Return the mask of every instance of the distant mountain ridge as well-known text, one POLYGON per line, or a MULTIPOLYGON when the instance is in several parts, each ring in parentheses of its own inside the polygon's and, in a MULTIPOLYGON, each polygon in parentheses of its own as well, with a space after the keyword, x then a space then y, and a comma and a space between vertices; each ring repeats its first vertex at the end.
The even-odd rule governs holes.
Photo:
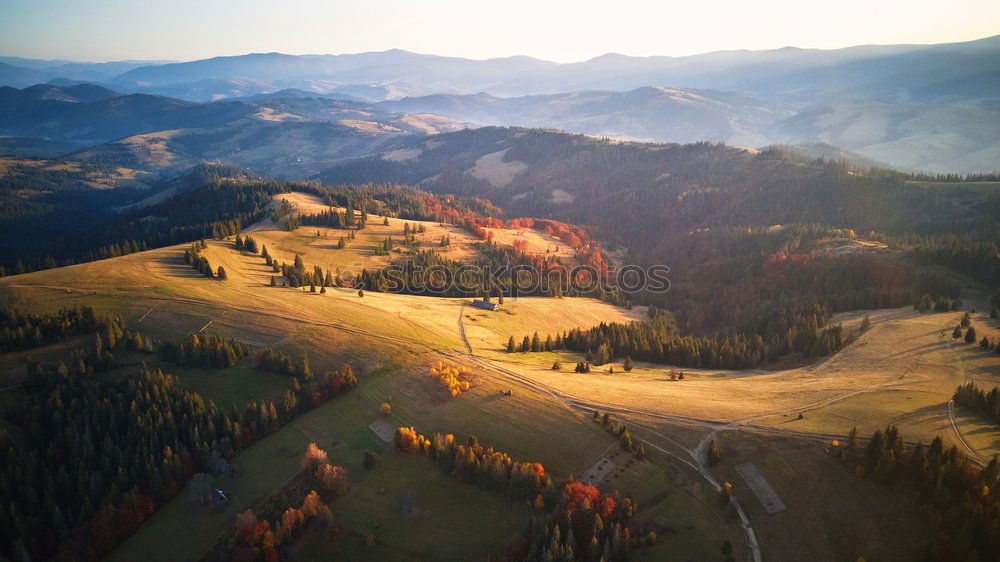
POLYGON ((743 147, 759 148, 771 144, 826 143, 899 168, 941 173, 993 172, 1000 168, 1000 102, 995 99, 972 99, 946 103, 892 102, 853 97, 825 100, 789 95, 767 95, 715 90, 645 87, 626 92, 606 91, 583 91, 502 99, 485 93, 463 95, 441 94, 381 102, 377 106, 392 111, 411 113, 435 113, 459 120, 491 125, 557 128, 571 132, 622 139, 664 142, 716 141, 743 147))
MULTIPOLYGON (((162 64, 144 64, 136 60, 107 63, 73 63, 0 57, 0 84, 21 86, 58 77, 99 81, 130 91, 165 93, 158 88, 175 87, 170 94, 185 97, 176 90, 177 85, 216 80, 220 90, 212 93, 219 97, 235 97, 223 88, 226 81, 236 79, 257 83, 258 88, 241 91, 241 97, 294 87, 328 93, 338 88, 376 85, 383 96, 369 98, 372 102, 407 95, 484 92, 507 97, 584 90, 626 91, 645 86, 662 86, 739 91, 757 94, 788 94, 814 96, 848 96, 923 102, 997 96, 1000 86, 1000 35, 971 41, 930 45, 868 45, 830 50, 787 48, 758 51, 721 51, 681 57, 656 56, 636 57, 610 53, 586 61, 562 64, 523 56, 478 60, 422 54, 396 49, 386 51, 335 55, 291 55, 279 53, 259 53, 162 64)), ((192 99, 216 99, 202 97, 194 91, 192 99)))

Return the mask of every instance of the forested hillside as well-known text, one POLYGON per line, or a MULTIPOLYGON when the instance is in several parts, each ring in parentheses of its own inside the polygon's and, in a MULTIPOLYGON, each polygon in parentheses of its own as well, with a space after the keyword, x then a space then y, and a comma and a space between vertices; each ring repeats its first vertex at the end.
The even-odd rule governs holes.
POLYGON ((312 183, 283 182, 251 174, 233 167, 216 164, 202 164, 177 177, 161 180, 146 191, 120 187, 113 190, 97 190, 88 184, 89 176, 108 167, 74 162, 78 169, 67 171, 64 166, 47 167, 22 163, 10 166, 0 180, 0 236, 10 243, 10 250, 0 260, 0 274, 13 274, 128 254, 136 251, 206 238, 229 236, 268 216, 272 195, 294 190, 310 192, 327 198, 330 203, 378 213, 389 213, 404 218, 455 222, 467 216, 497 216, 502 212, 486 201, 469 197, 440 197, 410 187, 387 184, 365 184, 324 188, 312 183))
POLYGON ((680 314, 681 323, 695 329, 748 329, 760 325, 771 307, 788 307, 788 299, 816 300, 831 311, 906 305, 919 293, 958 297, 957 284, 918 271, 917 263, 938 263, 959 269, 993 286, 1000 282, 997 260, 1000 186, 993 177, 926 177, 879 169, 864 169, 775 149, 758 153, 716 144, 663 145, 616 142, 547 131, 510 128, 485 128, 396 143, 385 156, 359 159, 329 169, 321 176, 329 182, 356 181, 362 177, 417 184, 434 192, 470 194, 489 198, 515 216, 540 216, 588 226, 599 241, 625 249, 624 261, 645 265, 664 264, 671 267, 672 290, 666 295, 643 295, 638 300, 667 306, 680 314))

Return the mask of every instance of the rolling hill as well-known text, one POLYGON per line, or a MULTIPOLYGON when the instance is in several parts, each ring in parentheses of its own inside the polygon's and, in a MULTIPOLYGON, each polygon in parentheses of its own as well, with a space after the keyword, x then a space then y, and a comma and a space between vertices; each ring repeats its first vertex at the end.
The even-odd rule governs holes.
MULTIPOLYGON (((208 241, 202 255, 229 273, 224 281, 193 274, 181 257, 186 246, 171 246, 108 260, 0 279, 0 300, 42 312, 69 303, 92 304, 127 319, 129 328, 159 340, 182 338, 187 332, 224 336, 256 352, 266 346, 297 356, 307 353, 317 373, 337 368, 346 360, 354 365, 360 381, 349 393, 306 410, 229 458, 241 476, 216 479, 232 499, 220 509, 201 508, 185 494, 162 500, 153 514, 109 556, 123 561, 148 552, 154 560, 206 556, 231 529, 235 514, 249 508, 261 514, 267 501, 288 503, 286 484, 300 474, 299 455, 311 441, 322 445, 332 461, 349 469, 351 490, 335 502, 337 523, 377 538, 374 547, 352 535, 332 545, 311 531, 293 539, 294 552, 328 554, 330 547, 354 558, 380 560, 412 557, 415 537, 447 543, 433 552, 495 553, 531 510, 450 478, 435 477, 426 461, 392 449, 369 425, 382 418, 393 428, 413 426, 443 433, 460 429, 519 458, 537 460, 551 475, 583 474, 603 463, 614 462, 614 470, 597 482, 602 490, 625 489, 637 506, 635 520, 659 530, 657 543, 633 548, 652 557, 711 557, 724 540, 746 557, 761 548, 775 558, 792 559, 805 551, 824 561, 862 554, 887 558, 919 552, 924 541, 913 541, 925 524, 912 507, 916 493, 884 490, 822 450, 852 422, 867 430, 896 417, 899 393, 915 398, 902 426, 915 440, 943 434, 949 443, 958 442, 941 418, 945 401, 961 377, 946 359, 955 352, 935 335, 939 327, 955 322, 960 312, 922 315, 906 309, 872 313, 872 327, 841 353, 813 365, 769 372, 686 369, 684 380, 673 380, 673 367, 639 363, 633 372, 580 374, 551 370, 553 359, 570 365, 578 356, 567 351, 511 355, 503 351, 504 339, 527 330, 551 331, 641 318, 642 309, 626 310, 589 299, 519 298, 498 314, 468 308, 466 300, 368 292, 361 298, 353 288, 331 288, 324 294, 270 285, 262 255, 236 248, 231 238, 208 241), (470 392, 448 398, 425 370, 441 359, 473 369, 470 392), (774 514, 742 479, 734 465, 753 462, 788 507, 774 514), (643 460, 623 451, 616 435, 592 420, 594 411, 609 413, 647 446, 643 460), (737 482, 736 495, 753 518, 740 525, 715 498, 723 481, 737 482), (468 538, 455 538, 452 527, 482 506, 491 506, 490 529, 464 525, 468 538), (713 438, 723 443, 724 462, 711 468, 699 452, 713 438), (819 508, 802 481, 819 474, 830 493, 819 508), (411 517, 398 509, 409 498, 435 517, 411 517), (375 468, 365 469, 360 460, 367 449, 380 453, 375 468), (847 533, 842 538, 815 531, 834 522, 847 533), (179 531, 188 539, 161 555, 179 531), (805 412, 806 418, 789 427, 789 412, 805 412), (392 403, 391 416, 378 414, 382 402, 392 403), (893 533, 881 521, 886 512, 892 516, 893 533), (752 530, 762 547, 745 539, 752 530)), ((172 372, 181 388, 225 405, 232 400, 277 400, 292 383, 245 360, 227 369, 201 369, 176 365, 151 355, 115 349, 126 364, 92 375, 107 385, 136 376, 139 360, 172 372)), ((260 238, 281 262, 305 255, 310 266, 372 262, 370 236, 402 235, 401 219, 373 214, 357 241, 340 250, 326 247, 310 226, 291 231, 265 220, 244 233, 260 238)), ((326 205, 308 193, 279 194, 305 213, 326 205)), ((19 377, 23 356, 0 356, 3 375, 19 377)), ((990 370, 990 358, 969 356, 969 368, 990 370)), ((862 318, 857 312, 837 319, 855 331, 862 318)), ((28 398, 35 389, 14 389, 13 398, 28 398)), ((56 357, 57 350, 43 346, 34 351, 56 357)))
POLYGON ((334 166, 320 176, 325 182, 358 181, 365 178, 414 184, 435 192, 484 196, 515 214, 530 213, 591 226, 603 232, 630 231, 615 242, 647 239, 631 229, 655 227, 668 232, 686 232, 694 229, 798 223, 818 223, 860 231, 932 231, 996 220, 992 214, 998 193, 984 194, 914 189, 905 184, 912 177, 899 173, 860 173, 836 169, 837 165, 789 160, 776 151, 761 152, 708 143, 682 145, 623 142, 542 130, 489 127, 421 138, 399 138, 387 143, 381 156, 366 157, 334 166), (965 203, 948 202, 949 196, 965 203))

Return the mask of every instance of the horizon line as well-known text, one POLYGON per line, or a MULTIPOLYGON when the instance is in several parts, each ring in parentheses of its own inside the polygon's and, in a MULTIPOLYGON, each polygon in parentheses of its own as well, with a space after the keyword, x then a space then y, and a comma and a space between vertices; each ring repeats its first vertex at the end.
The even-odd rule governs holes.
POLYGON ((184 60, 166 59, 111 59, 99 61, 62 58, 40 58, 11 54, 1 54, 0 58, 14 58, 47 63, 80 64, 143 63, 154 66, 189 63, 224 58, 235 58, 256 55, 281 55, 295 57, 333 57, 400 52, 414 55, 484 62, 522 58, 555 65, 568 65, 584 63, 611 56, 640 59, 660 58, 679 59, 725 53, 739 53, 750 52, 765 53, 792 49, 796 50, 829 52, 868 47, 925 47, 963 44, 998 38, 1000 33, 966 40, 937 43, 866 43, 834 48, 803 47, 791 45, 767 49, 723 49, 683 55, 662 55, 658 54, 630 55, 611 51, 585 59, 566 62, 560 62, 524 54, 517 54, 495 57, 480 58, 419 52, 398 47, 376 50, 336 53, 294 53, 278 51, 254 51, 228 55, 218 55, 184 60))

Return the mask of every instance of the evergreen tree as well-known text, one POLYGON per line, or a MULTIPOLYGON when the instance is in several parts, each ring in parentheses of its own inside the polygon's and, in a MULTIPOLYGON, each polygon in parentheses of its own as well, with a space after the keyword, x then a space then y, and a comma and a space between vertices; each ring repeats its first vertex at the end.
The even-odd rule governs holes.
POLYGON ((217 272, 217 275, 218 279, 223 280, 227 280, 228 278, 226 271, 223 266, 219 265, 217 272))
POLYGON ((626 358, 623 364, 623 368, 626 372, 630 372, 633 368, 633 364, 630 356, 626 356, 626 358))
POLYGON ((964 339, 965 343, 974 343, 977 338, 976 332, 974 327, 970 325, 967 330, 964 339))
POLYGON ((856 449, 859 445, 859 434, 856 426, 853 426, 848 435, 848 446, 852 449, 856 449))
POLYGON ((962 337, 962 333, 961 328, 960 326, 956 325, 952 333, 953 340, 954 339, 958 339, 962 337))
POLYGON ((506 349, 508 353, 512 353, 516 351, 515 342, 513 336, 510 336, 507 344, 506 349))

